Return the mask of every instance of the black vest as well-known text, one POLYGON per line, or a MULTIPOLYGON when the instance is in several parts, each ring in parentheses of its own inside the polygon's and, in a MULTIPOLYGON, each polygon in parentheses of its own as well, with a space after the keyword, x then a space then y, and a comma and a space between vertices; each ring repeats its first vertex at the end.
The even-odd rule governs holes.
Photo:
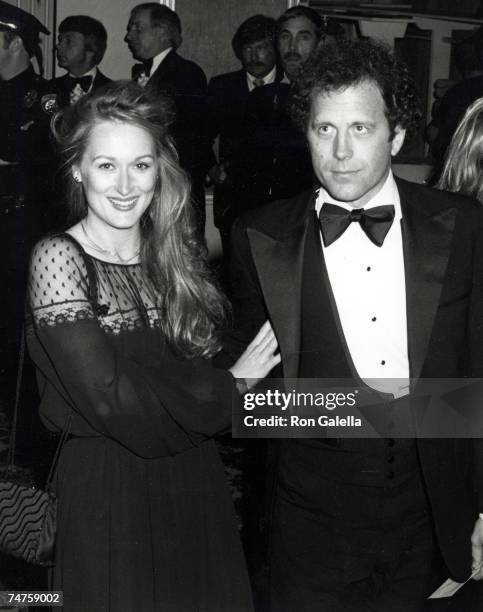
MULTIPOLYGON (((345 340, 323 257, 317 218, 315 214, 309 222, 305 245, 302 287, 302 303, 301 350, 299 372, 299 378, 346 379, 349 387, 359 387, 363 384, 358 376, 345 340)), ((289 440, 282 444, 281 468, 283 472, 284 461, 296 462, 316 462, 322 476, 348 483, 370 486, 393 486, 420 471, 415 440, 399 439, 341 439, 321 438, 289 440)))

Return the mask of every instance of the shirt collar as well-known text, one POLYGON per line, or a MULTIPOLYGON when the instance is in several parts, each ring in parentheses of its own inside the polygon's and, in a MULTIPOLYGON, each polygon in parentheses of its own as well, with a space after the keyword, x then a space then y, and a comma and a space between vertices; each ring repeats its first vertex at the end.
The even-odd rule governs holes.
POLYGON ((164 50, 160 53, 153 57, 153 62, 150 74, 151 77, 162 62, 173 48, 174 47, 168 47, 168 48, 164 50))
POLYGON ((94 80, 97 75, 97 66, 95 66, 87 72, 81 75, 75 75, 69 72, 69 76, 73 78, 82 78, 87 76, 91 76, 93 80, 94 80))
MULTIPOLYGON (((262 77, 265 85, 275 82, 276 76, 276 64, 271 71, 264 77, 262 77)), ((246 72, 247 82, 248 88, 251 92, 255 87, 254 80, 260 78, 254 76, 248 72, 246 72)))
MULTIPOLYGON (((399 194, 392 170, 389 171, 388 175, 382 187, 363 208, 366 209, 378 206, 392 204, 395 210, 395 220, 400 220, 402 216, 399 194)), ((330 196, 326 190, 321 186, 318 191, 315 208, 317 216, 324 203, 332 203, 348 210, 353 209, 348 203, 336 200, 330 196)))

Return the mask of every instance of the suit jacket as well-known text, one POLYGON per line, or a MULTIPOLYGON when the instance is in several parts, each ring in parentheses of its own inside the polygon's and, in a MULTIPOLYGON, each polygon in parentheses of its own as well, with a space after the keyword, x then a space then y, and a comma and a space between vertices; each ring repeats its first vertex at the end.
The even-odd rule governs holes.
MULTIPOLYGON (((57 95, 57 102, 60 108, 64 108, 70 104, 70 83, 68 74, 63 75, 63 76, 52 79, 49 83, 52 92, 57 95)), ((93 81, 91 91, 93 91, 112 81, 107 77, 98 69, 96 75, 93 81)))
POLYGON ((171 50, 151 76, 146 86, 156 92, 167 94, 174 100, 176 111, 176 118, 172 131, 182 166, 191 174, 192 178, 203 178, 209 166, 210 149, 208 145, 206 126, 206 108, 207 82, 204 72, 197 64, 178 55, 175 50, 171 50))
MULTIPOLYGON (((209 118, 209 130, 212 141, 219 135, 219 160, 230 162, 243 134, 243 126, 246 103, 250 94, 247 81, 247 72, 242 69, 237 71, 219 75, 212 78, 208 86, 209 118)), ((283 71, 277 67, 275 82, 279 82, 283 77, 283 71)))
MULTIPOLYGON (((224 185, 216 185, 214 189, 214 211, 215 225, 219 227, 230 226, 234 217, 238 213, 237 204, 244 200, 245 194, 240 194, 239 198, 234 191, 234 184, 240 184, 239 180, 233 177, 232 165, 236 164, 239 154, 239 148, 244 139, 245 113, 247 102, 250 97, 250 91, 248 87, 246 70, 242 69, 237 71, 216 76, 211 79, 208 88, 208 100, 209 116, 208 127, 209 135, 212 144, 217 136, 219 136, 218 155, 220 162, 224 162, 228 171, 228 178, 224 185)), ((283 77, 283 70, 277 67, 275 82, 280 82, 283 77)), ((216 163, 214 157, 212 163, 216 163)))
POLYGON ((304 133, 291 119, 288 108, 290 87, 287 83, 277 82, 253 90, 248 97, 242 131, 242 139, 233 166, 237 181, 237 191, 244 194, 240 207, 245 209, 257 207, 266 202, 292 197, 314 185, 314 179, 311 159, 304 133))
MULTIPOLYGON (((397 179, 402 209, 402 232, 405 261, 408 349, 411 379, 438 378, 481 377, 483 370, 483 216, 480 205, 473 200, 397 179)), ((233 230, 232 279, 234 312, 238 331, 231 341, 232 357, 240 352, 266 318, 270 319, 278 340, 282 357, 283 377, 296 378, 299 372, 301 333, 301 295, 305 240, 313 217, 314 199, 313 192, 306 192, 295 198, 271 204, 238 220, 233 230)), ((438 544, 451 576, 461 579, 467 578, 470 568, 470 537, 478 512, 483 510, 483 452, 481 440, 417 439, 417 448, 432 511, 438 544)), ((323 333, 332 341, 344 344, 336 308, 324 318, 323 333)), ((327 447, 320 439, 315 443, 327 447)), ((329 285, 327 273, 324 282, 329 285)))

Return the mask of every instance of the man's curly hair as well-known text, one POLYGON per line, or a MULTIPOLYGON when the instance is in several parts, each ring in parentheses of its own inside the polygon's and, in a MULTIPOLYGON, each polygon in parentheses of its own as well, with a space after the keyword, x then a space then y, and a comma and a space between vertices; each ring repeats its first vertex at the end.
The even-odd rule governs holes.
POLYGON ((307 62, 292 86, 289 102, 289 110, 293 120, 305 131, 307 127, 313 93, 325 94, 336 91, 368 81, 374 83, 379 89, 385 102, 386 112, 392 138, 398 125, 409 133, 415 132, 422 117, 418 97, 414 83, 405 64, 395 57, 388 46, 378 41, 367 39, 356 40, 340 40, 337 44, 319 45, 307 62))

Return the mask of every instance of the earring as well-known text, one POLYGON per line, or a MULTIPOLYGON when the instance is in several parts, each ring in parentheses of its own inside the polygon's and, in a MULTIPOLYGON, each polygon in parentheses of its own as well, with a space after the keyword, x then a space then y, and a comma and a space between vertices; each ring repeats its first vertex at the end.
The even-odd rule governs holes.
POLYGON ((79 183, 83 182, 82 181, 80 174, 77 173, 73 175, 73 178, 75 182, 79 183))

